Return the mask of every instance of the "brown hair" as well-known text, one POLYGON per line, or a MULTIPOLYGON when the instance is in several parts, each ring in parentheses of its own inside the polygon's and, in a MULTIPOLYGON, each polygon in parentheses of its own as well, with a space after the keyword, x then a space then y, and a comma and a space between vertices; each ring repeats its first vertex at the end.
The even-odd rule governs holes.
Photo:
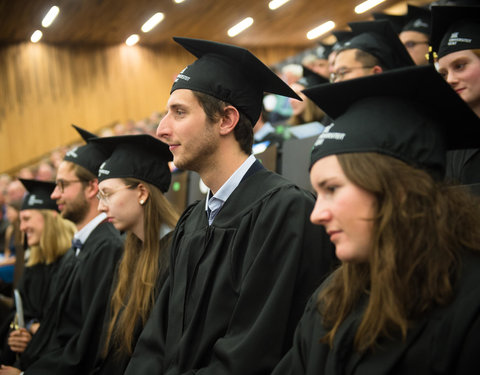
POLYGON ((118 351, 132 355, 135 330, 139 318, 145 324, 155 300, 157 278, 167 270, 169 257, 167 245, 159 246, 161 225, 165 225, 174 228, 179 216, 173 207, 157 187, 134 178, 122 179, 126 185, 138 186, 141 182, 149 192, 149 196, 144 205, 144 242, 131 232, 127 233, 124 253, 117 272, 115 289, 111 299, 111 317, 108 328, 104 350, 105 355, 110 345, 114 346, 118 351))
POLYGON ((318 298, 318 307, 323 316, 325 327, 330 331, 321 339, 332 346, 334 337, 341 324, 361 299, 368 295, 368 302, 354 340, 355 349, 361 351, 374 348, 379 338, 386 337, 405 338, 409 324, 435 306, 447 304, 453 297, 453 288, 461 249, 480 250, 480 218, 479 201, 466 192, 435 182, 427 172, 412 167, 397 159, 375 153, 337 154, 340 165, 349 180, 376 197, 377 205, 372 238, 373 247, 367 264, 345 263, 336 270, 318 298))
MULTIPOLYGON (((239 119, 234 129, 234 135, 242 150, 244 152, 248 155, 250 155, 252 151, 253 139, 253 125, 243 112, 239 110, 239 119)), ((196 91, 192 91, 202 107, 208 119, 211 123, 218 121, 223 115, 225 107, 231 105, 212 96, 196 91)))
POLYGON ((75 226, 71 221, 64 219, 58 214, 55 211, 46 209, 37 210, 42 214, 44 221, 44 228, 41 235, 40 241, 38 246, 32 246, 30 256, 26 266, 32 266, 36 264, 51 264, 66 253, 71 246, 72 239, 76 230, 75 226))

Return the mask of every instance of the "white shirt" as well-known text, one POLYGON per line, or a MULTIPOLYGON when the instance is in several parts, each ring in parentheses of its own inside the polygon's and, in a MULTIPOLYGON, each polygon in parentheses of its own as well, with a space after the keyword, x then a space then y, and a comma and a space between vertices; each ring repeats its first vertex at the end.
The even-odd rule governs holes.
POLYGON ((223 206, 225 202, 237 187, 240 183, 247 172, 256 160, 256 158, 251 154, 242 164, 229 178, 220 188, 215 195, 211 196, 211 192, 209 189, 207 197, 211 197, 206 200, 205 210, 206 210, 209 222, 209 225, 211 225, 215 217, 223 206))
MULTIPOLYGON (((79 240, 84 244, 91 233, 101 222, 105 220, 107 216, 106 213, 100 213, 98 216, 93 219, 88 223, 79 231, 75 233, 74 238, 79 240)), ((76 249, 76 257, 80 253, 80 249, 76 249)))

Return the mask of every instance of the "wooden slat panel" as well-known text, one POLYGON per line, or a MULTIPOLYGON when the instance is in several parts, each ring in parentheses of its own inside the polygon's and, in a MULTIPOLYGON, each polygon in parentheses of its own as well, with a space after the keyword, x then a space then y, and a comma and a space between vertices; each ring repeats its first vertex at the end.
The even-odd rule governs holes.
MULTIPOLYGON (((95 131, 116 121, 125 122, 130 119, 139 120, 149 116, 152 112, 164 109, 172 82, 177 73, 194 60, 193 56, 176 46, 159 49, 140 47, 114 46, 102 48, 82 47, 71 48, 50 46, 42 44, 25 43, 0 49, 0 85, 1 89, 0 112, 0 173, 32 161, 59 146, 71 143, 78 138, 69 124, 74 123, 91 131, 95 131)), ((264 63, 271 64, 297 53, 298 49, 285 47, 251 49, 264 63)))

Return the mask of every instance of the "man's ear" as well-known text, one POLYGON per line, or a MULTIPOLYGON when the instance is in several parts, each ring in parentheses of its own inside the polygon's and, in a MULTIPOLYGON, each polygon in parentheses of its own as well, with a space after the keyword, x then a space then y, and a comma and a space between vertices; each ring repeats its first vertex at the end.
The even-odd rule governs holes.
POLYGON ((237 124, 240 116, 238 110, 234 107, 230 105, 224 108, 224 113, 221 120, 220 127, 220 134, 222 135, 226 135, 232 132, 237 124))
POLYGON ((374 74, 378 74, 383 73, 383 68, 381 66, 377 65, 375 65, 372 69, 372 73, 374 74))
POLYGON ((86 197, 90 199, 91 198, 95 197, 97 194, 99 189, 98 186, 98 179, 96 178, 88 182, 84 190, 86 197))

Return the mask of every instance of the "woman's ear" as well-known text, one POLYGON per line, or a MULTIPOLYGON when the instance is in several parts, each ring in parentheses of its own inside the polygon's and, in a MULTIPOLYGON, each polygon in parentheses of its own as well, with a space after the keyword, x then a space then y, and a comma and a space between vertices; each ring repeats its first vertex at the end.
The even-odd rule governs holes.
POLYGON ((137 187, 138 191, 138 201, 140 205, 143 205, 148 200, 149 196, 149 192, 145 185, 141 183, 139 183, 137 187))
POLYGON ((220 134, 222 135, 226 135, 232 132, 237 124, 240 116, 238 110, 234 107, 230 105, 224 108, 224 113, 221 120, 220 129, 220 134))

